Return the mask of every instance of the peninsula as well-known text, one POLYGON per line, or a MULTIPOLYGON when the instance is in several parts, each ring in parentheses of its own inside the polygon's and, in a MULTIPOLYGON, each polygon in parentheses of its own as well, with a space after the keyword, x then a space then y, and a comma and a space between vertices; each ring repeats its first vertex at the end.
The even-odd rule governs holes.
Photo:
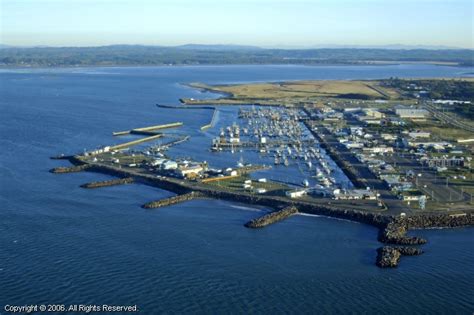
POLYGON ((184 111, 198 104, 205 110, 212 109, 212 117, 209 124, 200 129, 202 133, 214 129, 220 130, 209 146, 209 154, 257 152, 270 161, 266 166, 240 162, 218 170, 206 161, 195 161, 182 157, 170 156, 167 151, 171 147, 192 139, 187 136, 146 147, 144 143, 167 139, 166 129, 179 128, 184 124, 177 122, 142 128, 131 127, 129 132, 114 132, 116 136, 133 133, 147 137, 129 142, 106 146, 77 155, 54 157, 69 160, 74 166, 52 169, 53 173, 92 171, 112 175, 119 179, 83 184, 88 189, 120 184, 143 183, 173 192, 175 196, 161 200, 152 200, 142 206, 146 209, 153 209, 199 198, 213 198, 268 207, 271 212, 244 224, 249 228, 260 228, 299 213, 307 213, 347 219, 376 226, 380 231, 378 240, 386 245, 378 250, 377 265, 381 267, 396 267, 402 255, 420 255, 423 251, 419 246, 426 243, 425 239, 405 234, 409 229, 472 226, 474 222, 473 196, 474 190, 471 162, 473 155, 474 134, 469 105, 472 100, 473 80, 406 80, 392 79, 365 81, 309 81, 216 86, 193 84, 196 88, 222 93, 223 97, 216 99, 182 99, 187 106, 158 106, 163 109, 184 111), (237 122, 227 126, 214 124, 217 106, 240 105, 237 122), (298 181, 280 181, 271 179, 272 169, 297 171, 298 181))

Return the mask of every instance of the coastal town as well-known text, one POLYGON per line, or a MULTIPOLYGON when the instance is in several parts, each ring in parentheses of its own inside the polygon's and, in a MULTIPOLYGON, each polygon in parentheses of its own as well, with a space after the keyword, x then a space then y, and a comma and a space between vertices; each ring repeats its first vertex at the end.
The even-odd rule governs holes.
MULTIPOLYGON (((429 81, 384 80, 376 83, 344 82, 335 87, 333 82, 324 88, 308 83, 272 84, 272 96, 263 95, 257 84, 250 87, 231 86, 217 87, 193 86, 213 92, 226 93, 224 97, 213 99, 182 99, 186 105, 168 106, 177 110, 184 110, 205 105, 213 111, 210 123, 201 128, 201 132, 215 131, 216 135, 208 144, 209 158, 204 161, 169 154, 170 148, 193 139, 188 136, 177 136, 165 131, 182 127, 181 121, 112 133, 116 138, 125 135, 145 136, 134 140, 91 150, 79 155, 61 155, 54 158, 70 160, 76 166, 53 168, 52 173, 65 173, 84 170, 96 171, 116 176, 116 180, 88 183, 82 187, 93 188, 139 182, 175 192, 176 196, 146 203, 143 208, 150 209, 198 198, 215 198, 270 207, 273 211, 244 224, 251 228, 262 227, 301 212, 338 217, 371 224, 380 228, 379 241, 387 244, 378 250, 377 265, 381 267, 396 267, 402 255, 420 255, 423 249, 413 246, 424 244, 426 240, 406 235, 407 229, 433 227, 453 227, 473 224, 474 175, 471 167, 474 147, 474 126, 471 112, 456 110, 471 108, 472 95, 463 95, 457 99, 448 99, 442 94, 439 99, 431 99, 434 84, 429 81), (238 106, 238 111, 233 123, 216 122, 216 114, 220 106, 238 106), (229 164, 222 168, 212 165, 212 155, 229 154, 229 164), (235 93, 238 88, 255 93, 260 93, 258 99, 235 93)), ((462 84, 472 88, 473 81, 458 81, 462 84)))

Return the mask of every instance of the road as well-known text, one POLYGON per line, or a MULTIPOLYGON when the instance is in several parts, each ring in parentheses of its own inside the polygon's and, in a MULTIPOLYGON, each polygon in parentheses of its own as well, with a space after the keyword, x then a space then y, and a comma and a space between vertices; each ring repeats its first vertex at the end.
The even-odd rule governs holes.
POLYGON ((443 122, 464 130, 469 131, 474 133, 474 125, 461 121, 457 116, 450 113, 443 112, 439 110, 432 104, 428 104, 427 102, 423 104, 423 107, 431 113, 434 117, 443 122))
POLYGON ((470 195, 461 191, 454 187, 449 185, 449 178, 448 180, 444 177, 439 176, 436 171, 421 164, 413 154, 405 154, 397 153, 391 156, 385 156, 385 161, 393 165, 396 165, 397 168, 404 172, 412 169, 417 177, 414 181, 417 187, 427 195, 431 197, 434 201, 446 203, 451 202, 464 202, 470 200, 470 195), (421 177, 417 175, 421 173, 421 177))

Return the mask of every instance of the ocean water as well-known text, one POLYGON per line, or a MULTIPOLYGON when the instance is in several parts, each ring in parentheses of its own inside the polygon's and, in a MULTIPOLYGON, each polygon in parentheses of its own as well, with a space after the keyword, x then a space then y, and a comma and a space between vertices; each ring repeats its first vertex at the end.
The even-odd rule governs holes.
MULTIPOLYGON (((199 131, 199 126, 209 123, 211 112, 204 110, 178 110, 157 108, 155 104, 177 104, 180 97, 213 97, 182 85, 189 82, 224 83, 310 79, 371 79, 395 76, 402 77, 458 76, 472 72, 472 68, 444 67, 428 65, 394 65, 390 66, 238 66, 48 69, 12 69, 0 71, 0 314, 4 314, 3 305, 44 304, 94 304, 137 305, 142 314, 243 314, 333 313, 404 314, 471 314, 474 310, 474 232, 473 228, 416 231, 429 240, 423 256, 403 257, 399 269, 381 270, 374 265, 376 250, 381 244, 376 241, 377 229, 362 224, 315 216, 299 215, 261 230, 245 229, 242 224, 269 209, 214 200, 199 200, 150 211, 139 208, 144 202, 169 196, 173 193, 137 184, 90 190, 80 189, 79 184, 110 177, 89 172, 54 176, 48 169, 68 163, 48 159, 52 154, 80 152, 97 146, 124 141, 134 137, 112 138, 112 131, 183 120, 184 126, 171 132, 191 135, 191 140, 170 150, 170 154, 200 160, 209 158, 208 147, 217 130, 199 131)), ((214 153, 208 160, 219 168, 240 157, 214 153)), ((232 122, 236 114, 236 108, 220 108, 218 124, 232 122)))

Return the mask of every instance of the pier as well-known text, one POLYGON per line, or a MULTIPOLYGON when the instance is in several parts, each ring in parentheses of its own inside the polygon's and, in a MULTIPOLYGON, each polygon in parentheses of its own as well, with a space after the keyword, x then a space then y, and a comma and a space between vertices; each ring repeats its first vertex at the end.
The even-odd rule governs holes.
POLYGON ((153 134, 157 134, 157 133, 153 131, 164 129, 174 128, 182 126, 184 124, 181 122, 174 122, 176 123, 172 123, 160 125, 151 126, 147 127, 135 128, 130 130, 115 132, 113 132, 113 135, 116 136, 131 134, 145 134, 149 135, 151 131, 153 134))
POLYGON ((191 193, 182 194, 168 198, 162 199, 155 201, 150 202, 143 205, 142 208, 149 209, 158 208, 167 206, 179 203, 186 201, 192 200, 196 198, 204 197, 204 195, 200 193, 194 192, 189 192, 191 193))
POLYGON ((128 177, 126 178, 115 179, 104 181, 98 181, 84 184, 79 187, 90 189, 95 188, 96 188, 112 186, 126 184, 133 183, 133 181, 134 181, 132 177, 128 177))
POLYGON ((116 145, 110 147, 110 150, 118 150, 127 148, 131 146, 139 144, 145 142, 150 141, 163 137, 163 135, 162 134, 158 134, 152 136, 139 139, 124 143, 116 145))
POLYGON ((297 207, 291 206, 287 206, 289 207, 286 207, 281 210, 268 213, 261 217, 252 220, 246 223, 245 226, 249 228, 261 228, 285 219, 292 215, 297 213, 298 211, 297 207))
MULTIPOLYGON (((260 148, 285 146, 285 147, 296 144, 294 140, 271 140, 263 143, 252 141, 244 141, 232 143, 230 142, 220 142, 213 145, 212 149, 229 149, 229 150, 238 148, 242 147, 243 148, 260 148)), ((310 139, 306 140, 299 141, 303 145, 311 146, 315 144, 314 139, 310 139)))
POLYGON ((218 109, 214 109, 212 117, 210 123, 202 126, 200 129, 202 131, 206 130, 212 127, 214 124, 215 119, 218 111, 216 110, 218 109))
POLYGON ((192 106, 182 105, 176 106, 170 105, 156 104, 156 106, 160 108, 175 109, 203 109, 210 110, 214 110, 217 108, 210 106, 192 106))

